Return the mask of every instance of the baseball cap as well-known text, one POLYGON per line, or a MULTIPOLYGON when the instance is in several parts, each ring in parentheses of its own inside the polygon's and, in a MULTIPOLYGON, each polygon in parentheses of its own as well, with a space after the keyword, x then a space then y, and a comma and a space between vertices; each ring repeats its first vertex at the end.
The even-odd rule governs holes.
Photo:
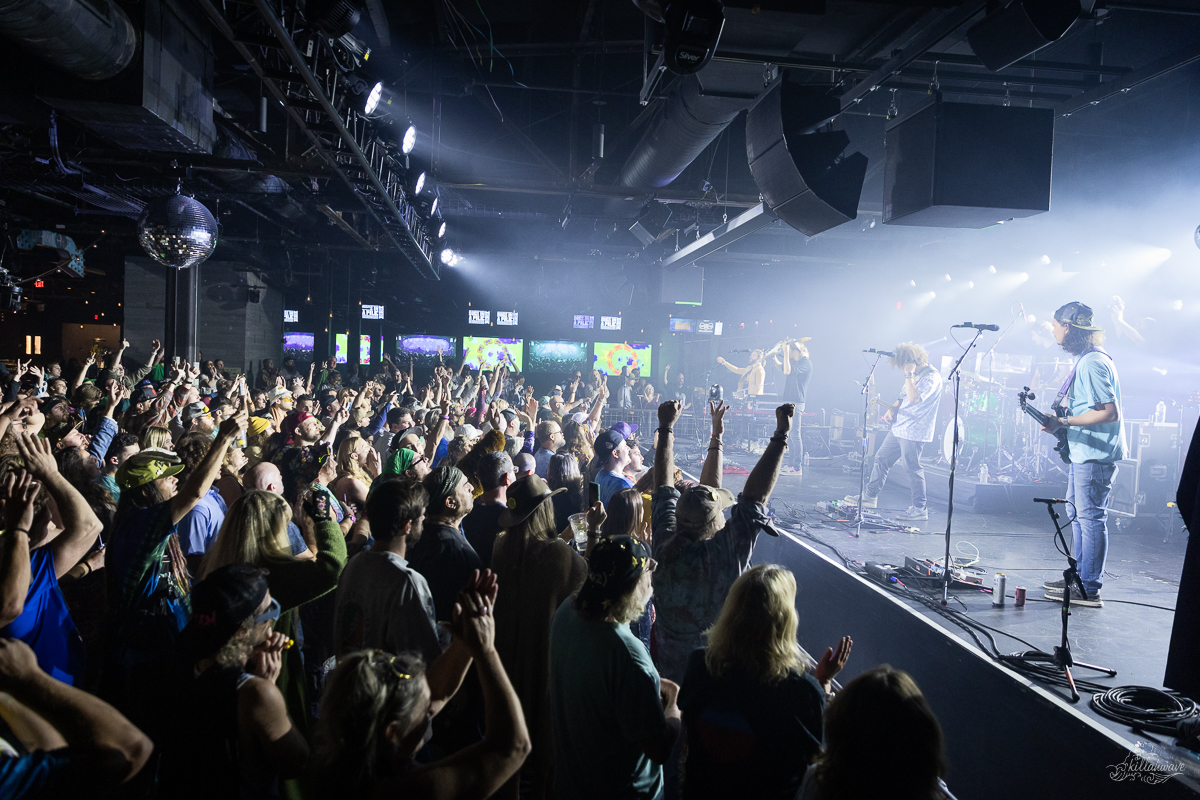
POLYGON ((625 437, 619 432, 612 428, 602 432, 596 437, 595 444, 595 450, 598 452, 603 451, 606 455, 610 454, 625 441, 625 437))
POLYGON ((214 654, 234 636, 248 618, 255 613, 268 591, 267 571, 244 563, 233 563, 215 570, 194 586, 190 593, 192 613, 188 623, 178 637, 177 645, 189 658, 198 659, 214 654))
POLYGON ((282 399, 289 399, 293 397, 292 391, 284 387, 276 387, 269 392, 268 397, 268 403, 273 404, 282 399))
POLYGON ((72 432, 80 427, 82 423, 82 419, 78 414, 72 413, 67 420, 57 423, 45 429, 43 435, 52 445, 56 446, 72 432))
POLYGON ((130 401, 134 405, 154 399, 158 396, 154 387, 146 381, 137 385, 131 394, 130 401))
POLYGON ((195 419, 202 416, 208 415, 210 411, 202 402, 195 402, 185 406, 180 415, 182 423, 186 425, 195 419))
POLYGON ((44 400, 41 406, 41 413, 48 416, 53 409, 59 405, 68 403, 67 398, 60 396, 54 396, 44 400))
POLYGON ((703 485, 696 485, 688 488, 681 496, 677 504, 676 513, 677 522, 680 529, 695 531, 708 529, 716 520, 722 516, 722 512, 737 501, 731 490, 703 485))
POLYGON ((461 435, 469 439, 473 439, 481 435, 481 431, 472 424, 467 423, 459 426, 456 430, 456 435, 461 435))
POLYGON ((625 439, 629 438, 637 431, 639 427, 637 424, 631 424, 624 421, 620 421, 611 426, 610 430, 617 431, 625 439))
POLYGON ((1089 331, 1102 331, 1103 329, 1093 324, 1093 309, 1079 301, 1073 301, 1061 307, 1055 313, 1055 319, 1063 324, 1089 331))
POLYGON ((161 448, 146 448, 128 458, 118 469, 115 480, 122 490, 135 488, 161 478, 175 475, 183 471, 184 467, 180 459, 174 452, 161 448))

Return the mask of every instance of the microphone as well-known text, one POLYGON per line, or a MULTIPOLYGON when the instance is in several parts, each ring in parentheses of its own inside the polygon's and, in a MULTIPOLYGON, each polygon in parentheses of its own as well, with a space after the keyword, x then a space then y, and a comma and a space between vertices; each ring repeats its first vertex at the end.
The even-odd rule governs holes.
POLYGON ((989 324, 965 322, 965 323, 951 326, 954 328, 969 328, 984 331, 999 331, 999 326, 995 324, 989 324))
POLYGON ((873 349, 865 349, 861 352, 883 355, 891 357, 895 356, 895 352, 873 349))
POLYGON ((1027 320, 1026 312, 1023 306, 1023 302, 1019 302, 1020 314, 1023 321, 1027 320))
POLYGON ((1033 502, 1042 503, 1049 505, 1060 504, 1068 504, 1067 500, 1059 498, 1033 498, 1033 502))

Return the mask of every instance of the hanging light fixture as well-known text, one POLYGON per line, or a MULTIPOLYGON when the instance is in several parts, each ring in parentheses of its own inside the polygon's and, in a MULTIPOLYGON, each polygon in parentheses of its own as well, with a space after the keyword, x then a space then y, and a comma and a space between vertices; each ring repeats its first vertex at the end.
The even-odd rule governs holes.
POLYGON ((218 238, 218 228, 216 220, 205 206, 193 198, 177 194, 172 197, 156 200, 147 205, 138 222, 139 240, 146 253, 160 263, 176 269, 185 269, 203 262, 210 257, 215 249, 218 238))

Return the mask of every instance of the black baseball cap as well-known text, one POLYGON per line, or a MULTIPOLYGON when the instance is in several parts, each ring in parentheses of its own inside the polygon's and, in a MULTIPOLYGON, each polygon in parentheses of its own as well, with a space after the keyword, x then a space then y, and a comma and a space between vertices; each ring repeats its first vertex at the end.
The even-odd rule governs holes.
POLYGON ((248 618, 255 613, 268 591, 267 570, 240 563, 234 563, 215 570, 191 590, 192 613, 188 623, 177 639, 177 647, 189 658, 196 660, 213 655, 230 640, 248 618))

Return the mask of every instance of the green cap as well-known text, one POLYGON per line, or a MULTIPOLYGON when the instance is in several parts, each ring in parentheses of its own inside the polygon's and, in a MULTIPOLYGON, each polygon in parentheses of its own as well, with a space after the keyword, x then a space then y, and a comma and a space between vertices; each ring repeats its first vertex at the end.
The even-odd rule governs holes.
POLYGON ((126 460, 117 471, 116 481, 122 490, 132 489, 162 478, 178 474, 185 468, 180 459, 174 452, 160 448, 146 448, 126 460))

